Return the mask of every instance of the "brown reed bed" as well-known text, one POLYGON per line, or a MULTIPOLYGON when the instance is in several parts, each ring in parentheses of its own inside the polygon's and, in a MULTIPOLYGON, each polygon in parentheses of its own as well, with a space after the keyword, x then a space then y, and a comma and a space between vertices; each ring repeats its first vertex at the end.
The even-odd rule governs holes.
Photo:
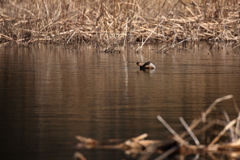
MULTIPOLYGON (((227 95, 217 99, 203 112, 188 125, 185 121, 183 117, 179 117, 179 119, 186 131, 179 134, 164 120, 165 119, 158 114, 157 118, 166 128, 172 135, 172 138, 167 139, 163 140, 148 140, 144 139, 149 135, 147 133, 129 139, 120 143, 117 139, 102 142, 94 139, 80 136, 75 136, 78 141, 77 148, 80 149, 114 149, 123 150, 126 154, 135 157, 139 156, 138 160, 145 160, 150 159, 153 154, 159 156, 154 160, 162 160, 168 157, 173 156, 178 156, 178 159, 185 159, 186 156, 191 155, 195 155, 195 159, 202 159, 201 156, 205 157, 208 156, 207 159, 220 160, 222 156, 226 156, 225 160, 226 159, 240 159, 240 111, 233 95, 227 95), (232 100, 233 104, 232 109, 236 111, 237 115, 234 119, 230 120, 229 116, 226 111, 222 111, 222 116, 216 118, 216 111, 218 111, 217 105, 221 102, 227 100, 232 100), (111 143, 115 142, 115 144, 111 143)), ((80 152, 76 152, 74 155, 75 159, 86 160, 86 158, 80 152)))
POLYGON ((220 1, 212 0, 168 0, 170 1, 162 0, 145 1, 143 0, 129 0, 125 1, 117 0, 59 0, 5 0, 0 2, 0 43, 14 41, 20 44, 31 44, 39 42, 50 43, 62 43, 66 44, 73 43, 82 43, 89 42, 105 46, 108 50, 112 50, 118 45, 123 45, 130 43, 140 42, 139 50, 146 42, 165 42, 175 44, 186 41, 198 41, 202 40, 215 41, 230 41, 239 42, 240 23, 240 3, 236 0, 224 0, 220 1))

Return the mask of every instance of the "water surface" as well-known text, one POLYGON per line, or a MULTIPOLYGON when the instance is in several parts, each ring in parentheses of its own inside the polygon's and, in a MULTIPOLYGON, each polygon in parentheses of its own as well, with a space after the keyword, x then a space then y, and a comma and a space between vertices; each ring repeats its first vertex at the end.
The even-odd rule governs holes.
MULTIPOLYGON (((160 47, 156 45, 146 45, 143 49, 143 53, 135 53, 136 46, 131 46, 127 48, 122 48, 122 53, 111 53, 97 52, 91 45, 75 46, 37 45, 26 47, 14 45, 5 45, 0 47, 0 104, 1 108, 0 117, 1 134, 0 139, 0 156, 10 160, 15 159, 23 160, 30 159, 38 159, 61 160, 71 159, 75 151, 80 151, 88 160, 103 159, 132 159, 121 151, 109 150, 79 150, 75 148, 76 143, 75 134, 102 140, 117 138, 124 140, 145 133, 149 133, 149 139, 163 139, 170 134, 157 120, 155 116, 159 114, 177 131, 183 131, 178 117, 183 116, 189 122, 209 106, 215 99, 228 94, 233 94, 239 103, 240 99, 240 60, 239 49, 231 49, 226 45, 221 45, 210 51, 206 43, 198 46, 184 48, 180 48, 164 53, 158 52, 160 47), (140 71, 135 62, 149 60, 155 63, 158 69, 150 71, 140 71)), ((225 109, 231 115, 236 116, 230 100, 217 105, 221 109, 225 109)))

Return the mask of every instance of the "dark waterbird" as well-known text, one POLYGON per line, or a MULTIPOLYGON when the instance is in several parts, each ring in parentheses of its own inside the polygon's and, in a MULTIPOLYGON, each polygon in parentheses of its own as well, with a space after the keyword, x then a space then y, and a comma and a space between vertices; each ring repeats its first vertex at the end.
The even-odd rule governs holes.
POLYGON ((140 67, 140 70, 149 69, 156 69, 156 66, 152 63, 149 61, 145 63, 144 64, 140 62, 135 63, 140 67))

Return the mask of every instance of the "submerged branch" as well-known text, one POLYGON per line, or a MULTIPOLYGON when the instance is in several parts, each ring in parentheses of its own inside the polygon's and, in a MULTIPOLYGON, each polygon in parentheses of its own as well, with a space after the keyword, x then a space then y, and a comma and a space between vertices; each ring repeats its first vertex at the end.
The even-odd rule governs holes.
MULTIPOLYGON (((162 154, 155 159, 160 160, 164 159, 172 154, 180 153, 182 156, 190 154, 196 154, 195 158, 199 158, 202 153, 207 153, 211 157, 215 157, 211 152, 218 153, 225 153, 232 158, 240 157, 239 153, 240 149, 239 128, 240 118, 239 116, 231 121, 229 117, 226 112, 224 112, 225 118, 226 116, 226 121, 219 119, 209 121, 207 118, 219 102, 230 99, 235 99, 234 98, 233 95, 227 95, 217 99, 202 113, 202 117, 194 119, 191 125, 189 127, 182 117, 179 118, 181 122, 187 131, 179 135, 159 114, 157 118, 168 130, 173 136, 172 139, 163 141, 157 140, 144 140, 149 135, 145 133, 136 137, 131 138, 121 143, 114 144, 110 144, 106 145, 97 140, 91 138, 87 138, 80 136, 76 136, 76 138, 79 142, 77 146, 78 148, 82 148, 113 149, 120 149, 133 156, 140 154, 139 160, 146 160, 150 158, 152 154, 157 153, 162 154), (214 133, 218 134, 213 138, 211 140, 209 144, 201 144, 200 138, 205 132, 209 132, 212 134, 204 138, 209 139, 214 133), (193 139, 196 145, 192 145, 189 140, 189 137, 185 137, 190 134, 190 138, 193 139), (226 138, 222 139, 223 135, 229 139, 232 141, 226 142, 226 138), (230 134, 224 134, 231 129, 232 133, 230 134), (219 130, 219 126, 223 127, 223 129, 219 130), (228 154, 231 150, 232 155, 228 154), (213 126, 218 125, 218 128, 213 126)), ((85 160, 81 153, 75 152, 74 157, 85 160)), ((236 100, 234 100, 233 103, 235 110, 237 106, 236 100)))

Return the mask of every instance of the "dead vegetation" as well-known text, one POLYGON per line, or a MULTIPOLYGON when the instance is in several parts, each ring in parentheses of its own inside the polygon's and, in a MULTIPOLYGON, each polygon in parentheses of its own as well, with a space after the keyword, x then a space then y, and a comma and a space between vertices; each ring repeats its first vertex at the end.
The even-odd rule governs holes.
MULTIPOLYGON (((225 111, 223 111, 224 119, 221 118, 217 119, 213 119, 211 115, 217 108, 217 104, 222 101, 232 99, 233 103, 233 109, 235 109, 237 113, 240 113, 236 101, 232 95, 229 95, 216 99, 209 107, 205 112, 202 112, 200 117, 194 119, 189 126, 182 117, 178 118, 186 130, 186 132, 179 134, 172 129, 162 117, 158 114, 157 118, 166 128, 173 135, 171 139, 162 141, 163 140, 144 140, 148 136, 146 133, 141 135, 137 137, 131 138, 121 143, 112 144, 110 139, 107 144, 102 144, 101 141, 95 140, 90 138, 86 138, 81 136, 76 136, 76 138, 79 142, 77 148, 81 149, 85 148, 90 149, 94 148, 97 149, 119 149, 125 151, 126 154, 131 155, 135 157, 139 154, 139 159, 143 160, 147 160, 154 154, 159 154, 156 160, 161 160, 172 155, 178 154, 180 159, 181 159, 190 154, 193 155, 194 153, 197 160, 201 155, 206 156, 207 153, 210 159, 218 160, 222 155, 226 155, 230 159, 235 159, 240 157, 240 116, 238 115, 235 119, 231 120, 228 115, 225 111), (207 143, 206 138, 210 141, 207 143)), ((80 152, 76 152, 74 155, 75 158, 80 159, 86 159, 80 152)))
POLYGON ((209 1, 205 0, 170 0, 172 1, 160 0, 147 1, 141 0, 130 0, 126 1, 116 0, 89 0, 85 1, 69 0, 27 0, 23 1, 19 0, 5 0, 0 3, 0 43, 14 41, 20 44, 30 44, 38 42, 65 43, 79 43, 90 42, 105 46, 107 51, 115 48, 119 44, 124 45, 128 43, 140 42, 139 49, 147 42, 159 42, 172 43, 173 46, 180 42, 189 41, 198 41, 202 40, 215 41, 230 41, 239 42, 240 18, 240 3, 236 0, 225 0, 217 1, 213 0, 209 1))

